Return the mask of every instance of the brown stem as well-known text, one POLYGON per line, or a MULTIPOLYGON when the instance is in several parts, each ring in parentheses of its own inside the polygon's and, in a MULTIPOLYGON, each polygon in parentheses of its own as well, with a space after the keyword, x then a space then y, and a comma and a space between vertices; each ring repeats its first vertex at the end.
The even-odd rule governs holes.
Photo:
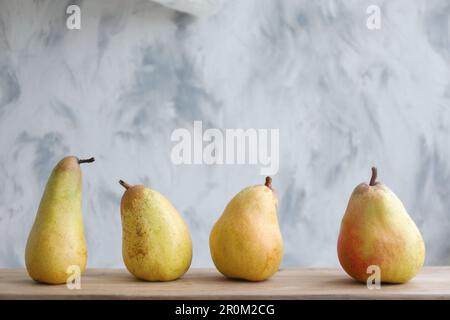
POLYGON ((371 186, 375 186, 377 182, 376 180, 377 178, 377 169, 376 167, 372 167, 372 174, 371 179, 369 185, 371 186))
POLYGON ((265 186, 271 189, 272 189, 272 178, 268 176, 267 176, 265 180, 265 186))
POLYGON ((92 157, 88 159, 78 159, 78 163, 80 164, 87 163, 91 163, 95 161, 95 159, 96 158, 92 157))
POLYGON ((128 190, 128 189, 132 187, 131 185, 126 182, 122 180, 119 180, 119 184, 123 186, 124 188, 128 190))

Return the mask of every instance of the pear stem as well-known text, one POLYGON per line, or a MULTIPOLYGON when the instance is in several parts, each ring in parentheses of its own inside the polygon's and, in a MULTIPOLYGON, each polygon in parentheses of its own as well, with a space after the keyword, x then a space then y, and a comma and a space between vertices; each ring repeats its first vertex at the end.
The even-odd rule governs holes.
POLYGON ((265 180, 265 186, 271 189, 272 189, 272 178, 268 176, 267 176, 265 180))
POLYGON ((372 174, 371 179, 369 185, 371 186, 375 186, 377 182, 376 180, 377 178, 377 169, 376 167, 372 167, 372 174))
POLYGON ((119 184, 123 186, 124 188, 128 190, 128 189, 132 187, 131 185, 126 182, 122 180, 119 180, 119 184))
POLYGON ((87 163, 91 163, 95 161, 95 159, 96 158, 92 157, 88 159, 78 159, 78 163, 80 164, 87 163))

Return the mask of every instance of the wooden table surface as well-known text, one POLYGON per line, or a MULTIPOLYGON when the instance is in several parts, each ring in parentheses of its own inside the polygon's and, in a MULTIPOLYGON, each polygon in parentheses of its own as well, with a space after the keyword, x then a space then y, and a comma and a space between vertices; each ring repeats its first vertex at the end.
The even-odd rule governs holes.
POLYGON ((271 279, 263 282, 253 283, 226 279, 214 269, 192 269, 179 280, 168 282, 145 282, 136 279, 123 269, 89 269, 82 277, 80 290, 69 290, 66 285, 47 285, 39 284, 31 280, 24 269, 0 269, 0 299, 450 299, 450 267, 426 267, 415 278, 406 284, 398 285, 391 285, 383 284, 379 290, 370 290, 363 284, 358 283, 350 279, 341 269, 307 268, 300 268, 284 269, 275 274, 271 279))

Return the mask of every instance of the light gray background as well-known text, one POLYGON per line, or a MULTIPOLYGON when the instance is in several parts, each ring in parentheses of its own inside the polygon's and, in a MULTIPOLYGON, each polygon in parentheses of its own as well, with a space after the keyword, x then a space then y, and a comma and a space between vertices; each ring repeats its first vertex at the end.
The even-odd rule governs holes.
POLYGON ((55 163, 65 155, 95 156, 98 162, 84 166, 84 215, 90 267, 122 267, 119 203, 123 190, 116 181, 121 178, 133 183, 144 183, 164 193, 181 212, 191 229, 194 245, 193 266, 212 266, 208 245, 209 231, 231 197, 245 186, 263 182, 258 166, 175 166, 170 162, 171 132, 180 127, 191 128, 194 120, 203 120, 205 127, 228 128, 280 128, 280 171, 273 179, 280 198, 279 218, 285 242, 284 266, 337 266, 336 243, 340 222, 353 188, 362 181, 368 181, 372 163, 379 167, 380 177, 402 200, 424 235, 427 247, 427 265, 450 264, 450 3, 446 0, 388 1, 228 0, 220 12, 213 17, 196 19, 145 0, 36 1, 0 0, 0 267, 23 267, 24 247, 48 176, 55 163), (68 3, 79 3, 82 9, 82 31, 70 31, 65 28, 65 9, 68 3), (366 28, 366 9, 369 4, 379 4, 382 10, 382 30, 372 32, 366 28))

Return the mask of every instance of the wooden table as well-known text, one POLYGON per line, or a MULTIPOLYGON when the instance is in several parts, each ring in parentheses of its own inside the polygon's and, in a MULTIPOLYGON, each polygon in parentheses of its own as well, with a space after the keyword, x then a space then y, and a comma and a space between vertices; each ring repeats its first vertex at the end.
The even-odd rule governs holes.
POLYGON ((24 269, 0 269, 0 299, 450 299, 450 267, 426 267, 411 281, 402 285, 382 285, 381 290, 370 290, 363 284, 358 283, 350 279, 341 269, 294 268, 281 270, 269 280, 262 282, 252 283, 227 279, 213 269, 192 269, 183 277, 177 281, 167 282, 144 282, 136 279, 123 269, 90 269, 82 277, 80 290, 70 290, 64 285, 47 285, 39 284, 31 280, 24 269))

